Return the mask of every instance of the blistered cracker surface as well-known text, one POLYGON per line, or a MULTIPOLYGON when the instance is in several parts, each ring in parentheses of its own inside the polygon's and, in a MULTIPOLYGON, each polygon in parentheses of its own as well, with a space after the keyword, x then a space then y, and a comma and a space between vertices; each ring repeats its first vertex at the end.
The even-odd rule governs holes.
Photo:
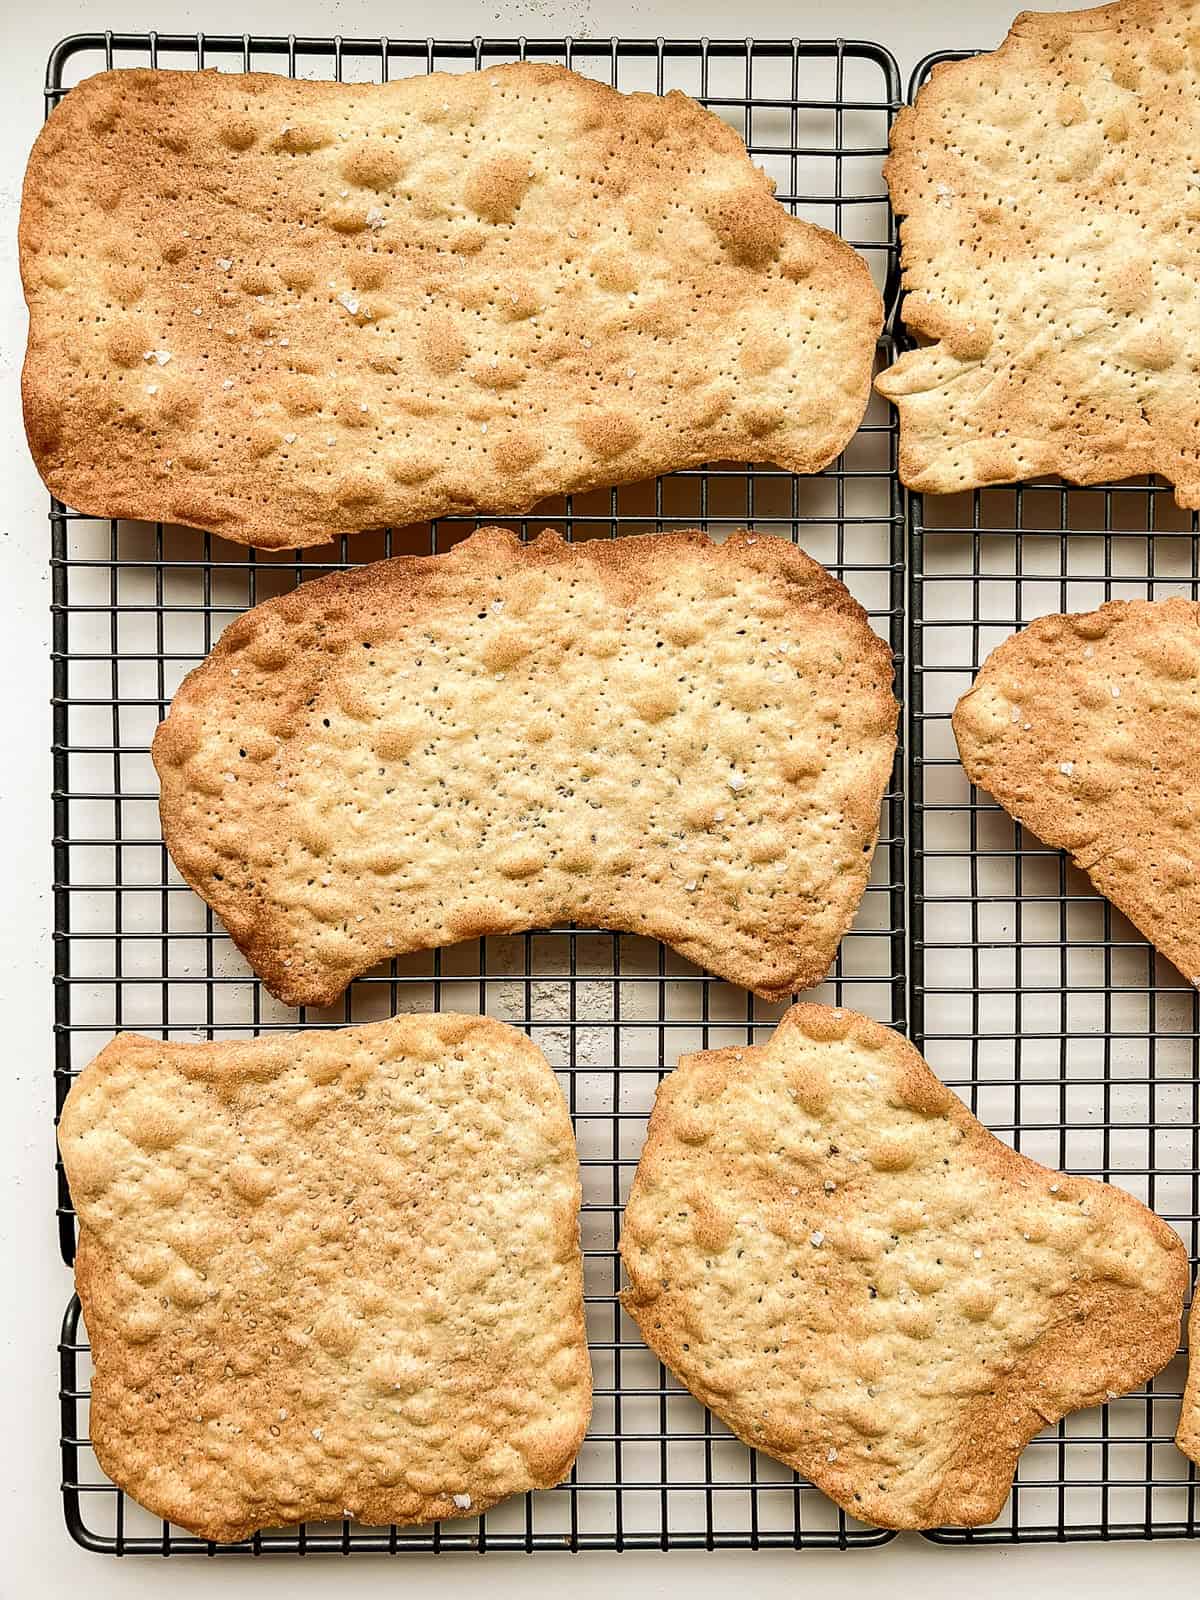
POLYGON ((1183 1400, 1177 1443, 1180 1450, 1200 1466, 1200 1291, 1194 1297, 1189 1323, 1189 1368, 1187 1384, 1183 1400))
POLYGON ((765 1046, 686 1054, 660 1088, 624 1220, 620 1249, 632 1286, 622 1298, 649 1345, 692 1392, 744 1440, 800 1471, 855 1517, 887 1528, 989 1522, 1002 1508, 1020 1450, 1047 1422, 1135 1387, 1164 1366, 1176 1350, 1187 1277, 1187 1251, 1170 1228, 1122 1190, 1052 1172, 1013 1152, 972 1117, 903 1037, 852 1012, 800 1004, 789 1011, 765 1046))
POLYGON ((900 410, 900 475, 911 488, 941 493, 1050 472, 1083 484, 1156 471, 1173 483, 1181 506, 1200 507, 1200 418, 1195 379, 1200 349, 1200 5, 1179 0, 1133 0, 1092 10, 1019 16, 1000 51, 940 68, 895 123, 886 171, 893 205, 901 215, 905 321, 929 346, 905 354, 878 382, 900 410))
POLYGON ((341 532, 469 510, 522 512, 542 498, 730 456, 812 473, 836 456, 862 419, 883 306, 865 265, 847 244, 788 214, 732 129, 684 95, 625 95, 554 65, 525 63, 369 85, 290 81, 278 76, 119 69, 83 81, 52 113, 33 150, 24 191, 19 241, 31 329, 24 378, 25 421, 35 461, 54 493, 82 512, 175 521, 262 546, 308 546, 341 532))
POLYGON ((319 580, 252 610, 227 629, 210 657, 183 682, 154 741, 164 837, 177 867, 215 909, 268 987, 289 1004, 331 1002, 355 976, 391 954, 571 921, 660 938, 699 965, 772 998, 820 981, 856 911, 869 875, 896 740, 891 653, 845 588, 785 539, 738 534, 719 546, 695 531, 566 545, 552 532, 523 547, 513 534, 489 528, 442 556, 401 558, 319 580))
POLYGON ((1175 596, 1161 601, 1113 601, 1090 613, 1043 617, 993 650, 954 712, 953 725, 963 765, 972 781, 990 792, 1009 813, 1047 844, 1066 849, 1091 880, 1190 981, 1200 985, 1200 775, 1196 754, 1200 733, 1200 605, 1175 596))
POLYGON ((93 1354, 90 1436, 103 1470, 151 1511, 209 1539, 235 1540, 262 1526, 349 1516, 374 1525, 476 1514, 504 1496, 557 1482, 569 1471, 591 1412, 591 1376, 583 1322, 578 1159, 563 1096, 542 1054, 517 1030, 485 1019, 444 1014, 292 1036, 192 1046, 121 1035, 80 1075, 63 1110, 59 1142, 81 1228, 75 1274, 93 1354))

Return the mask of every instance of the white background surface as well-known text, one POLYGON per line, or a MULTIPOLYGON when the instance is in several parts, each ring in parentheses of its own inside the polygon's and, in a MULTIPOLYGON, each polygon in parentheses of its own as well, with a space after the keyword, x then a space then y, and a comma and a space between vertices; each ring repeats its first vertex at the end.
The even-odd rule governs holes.
POLYGON ((890 1594, 985 1597, 1021 1585, 1030 1595, 1109 1597, 1132 1589, 1195 1592, 1200 1550, 1180 1544, 941 1550, 907 1538, 875 1551, 740 1552, 510 1557, 263 1559, 118 1560, 85 1554, 68 1540, 59 1506, 55 1340, 71 1282, 58 1257, 54 1221, 51 1108, 48 526, 45 496, 26 454, 19 413, 18 376, 25 331, 15 263, 16 216, 23 163, 42 116, 41 83, 48 49, 62 35, 96 28, 416 35, 524 34, 771 36, 846 34, 887 44, 906 72, 929 49, 998 44, 1012 16, 1011 0, 847 0, 841 5, 760 0, 736 9, 712 0, 670 7, 627 0, 442 0, 428 11, 362 0, 233 3, 229 0, 110 0, 110 4, 44 0, 4 0, 0 83, 5 125, 0 147, 0 659, 5 728, 0 748, 0 831, 5 916, 0 921, 0 993, 5 1004, 7 1060, 0 1069, 0 1158, 6 1191, 0 1222, 4 1290, 0 1297, 0 1596, 5 1600, 83 1593, 90 1597, 222 1594, 228 1596, 435 1594, 548 1595, 564 1588, 584 1600, 620 1586, 636 1597, 689 1591, 701 1600, 743 1585, 757 1596, 784 1595, 807 1586, 830 1600, 886 1588, 890 1594))

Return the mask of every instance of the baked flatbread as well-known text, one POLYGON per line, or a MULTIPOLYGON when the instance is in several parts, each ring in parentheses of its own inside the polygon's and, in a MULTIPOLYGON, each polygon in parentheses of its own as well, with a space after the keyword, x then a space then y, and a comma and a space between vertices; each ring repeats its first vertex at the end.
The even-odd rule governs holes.
POLYGON ((570 1469, 591 1413, 591 1373, 584 1331, 577 1156, 564 1098, 542 1054, 517 1030, 482 1018, 446 1014, 248 1041, 180 1045, 121 1034, 84 1071, 65 1104, 58 1138, 80 1226, 76 1278, 93 1355, 90 1437, 103 1470, 147 1509, 206 1538, 233 1542, 266 1525, 352 1516, 368 1524, 404 1524, 478 1513, 505 1496, 558 1482, 570 1469))
POLYGON ((620 1249, 632 1285, 622 1297, 648 1344, 691 1391, 744 1440, 803 1473, 857 1519, 893 1529, 989 1522, 1003 1507, 1020 1451, 1048 1422, 1136 1387, 1162 1368, 1177 1350, 1188 1258, 1178 1236, 1127 1192, 1049 1171, 1003 1145, 944 1087, 905 1038, 852 1012, 798 1004, 764 1046, 686 1054, 661 1086, 625 1215, 620 1249))
POLYGON ((849 441, 866 407, 883 304, 863 261, 834 235, 790 216, 729 126, 681 93, 626 95, 557 66, 527 62, 371 85, 288 80, 275 75, 118 69, 86 80, 54 109, 29 160, 19 237, 31 332, 24 372, 25 421, 35 462, 53 492, 81 512, 182 522, 248 545, 306 547, 344 532, 458 512, 521 513, 543 498, 729 457, 815 473, 849 441))
POLYGON ((1177 1437, 1177 1443, 1180 1450, 1200 1466, 1200 1292, 1195 1292, 1190 1320, 1189 1345, 1189 1371, 1177 1437))
POLYGON ((529 546, 493 528, 477 533, 444 556, 399 558, 309 583, 242 616, 180 688, 154 742, 164 838, 179 870, 216 911, 267 987, 289 1004, 329 1004, 353 977, 393 954, 572 921, 660 938, 697 964, 772 999, 821 981, 866 887, 896 740, 891 654, 847 589, 785 539, 738 534, 719 546, 697 532, 565 544, 549 531, 529 546))
POLYGON ((896 118, 886 175, 901 227, 905 321, 928 346, 903 355, 877 385, 900 409, 900 474, 909 488, 942 493, 1051 472, 1083 484, 1157 471, 1174 484, 1180 506, 1200 507, 1200 414, 1195 377, 1200 357, 1200 6, 1189 0, 1129 0, 1093 10, 1020 15, 999 51, 936 69, 916 101, 896 118))
POLYGON ((1196 754, 1200 737, 1200 605, 1174 596, 1160 601, 1113 601, 1088 614, 1044 616, 994 649, 954 712, 953 727, 966 774, 1039 839, 1070 852, 1075 864, 1191 982, 1200 985, 1200 772, 1196 754))

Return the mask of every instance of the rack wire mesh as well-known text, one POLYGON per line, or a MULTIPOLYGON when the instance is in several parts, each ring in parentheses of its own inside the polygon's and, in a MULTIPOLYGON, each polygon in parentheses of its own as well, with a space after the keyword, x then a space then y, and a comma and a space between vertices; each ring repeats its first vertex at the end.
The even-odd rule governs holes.
MULTIPOLYGON (((425 1008, 485 1011, 526 1029, 559 1071, 572 1111, 583 1166, 585 1287, 597 1400, 591 1429, 569 1484, 503 1504, 483 1516, 422 1529, 370 1529, 346 1522, 262 1533, 242 1546, 216 1547, 150 1517, 106 1480, 88 1444, 89 1352, 76 1301, 69 1306, 60 1343, 63 1494, 69 1531, 84 1546, 120 1554, 229 1550, 320 1552, 861 1545, 883 1543, 892 1535, 858 1525, 784 1467, 748 1451, 664 1374, 618 1306, 617 1229, 655 1087, 682 1050, 754 1041, 767 1035, 782 1010, 708 977, 649 941, 572 927, 476 942, 397 961, 355 982, 338 1008, 291 1012, 264 992, 205 907, 174 872, 161 842, 148 741, 182 675, 205 655, 226 622, 250 605, 333 568, 393 554, 443 551, 474 524, 464 518, 358 537, 293 555, 249 551, 185 529, 93 520, 52 502, 55 1060, 59 1107, 75 1073, 121 1027, 167 1036, 241 1036, 300 1026, 327 1027, 425 1008)), ((516 58, 561 62, 626 90, 683 88, 733 124, 794 212, 841 232, 862 250, 890 301, 896 288, 895 238, 879 169, 901 88, 893 58, 875 45, 838 41, 480 39, 459 42, 105 34, 67 39, 51 55, 45 92, 48 110, 82 77, 112 65, 209 66, 366 82, 432 70, 469 71, 516 58)), ((649 482, 557 501, 509 524, 524 537, 548 524, 577 539, 698 525, 717 534, 744 526, 797 541, 851 586, 902 663, 904 635, 904 518, 895 471, 895 422, 876 401, 841 459, 815 480, 727 462, 649 482)), ((870 888, 820 997, 904 1026, 906 985, 902 766, 897 760, 870 888)), ((75 1221, 60 1170, 59 1221, 63 1259, 73 1260, 75 1221)))
MULTIPOLYGON (((966 781, 950 727, 949 714, 989 652, 1016 629, 1049 612, 1089 610, 1111 598, 1200 597, 1200 516, 1176 508, 1169 486, 1151 479, 1081 490, 1055 480, 948 497, 911 497, 909 507, 910 953, 912 1037, 934 1067, 997 1135, 1047 1165, 1121 1184, 1178 1229, 1196 1266, 1200 1245, 1200 997, 1057 850, 1048 849, 966 781)), ((944 1529, 931 1537, 953 1543, 1200 1535, 1200 1481, 1173 1443, 1185 1370, 1184 1353, 1141 1392, 1069 1418, 1025 1450, 1009 1503, 996 1523, 980 1530, 944 1529)), ((910 97, 937 63, 963 56, 940 52, 915 69, 910 97)))

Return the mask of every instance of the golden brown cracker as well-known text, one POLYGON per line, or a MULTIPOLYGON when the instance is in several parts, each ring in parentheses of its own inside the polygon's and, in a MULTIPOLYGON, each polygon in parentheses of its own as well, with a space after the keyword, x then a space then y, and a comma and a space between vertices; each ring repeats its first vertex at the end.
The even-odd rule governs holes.
POLYGON ((1188 1257, 1176 1233, 1121 1189, 1049 1171, 1001 1143, 946 1089, 904 1037, 849 1011, 799 1004, 788 1012, 766 1045, 687 1054, 661 1085, 625 1215, 620 1249, 632 1285, 621 1298, 650 1346, 695 1396, 746 1441, 800 1471, 857 1519, 894 1529, 984 1523, 1001 1512, 1021 1448, 1049 1422, 1137 1386, 1163 1367, 1177 1349, 1188 1257))
POLYGON ((66 1099, 58 1138, 80 1226, 76 1279, 92 1350, 91 1442, 106 1473, 149 1510, 206 1538, 234 1542, 267 1525, 350 1516, 369 1524, 404 1524, 478 1513, 505 1496, 558 1482, 569 1470, 591 1414, 591 1373, 584 1331, 577 1156, 564 1098, 544 1057, 520 1032, 484 1018, 450 1015, 401 1017, 368 1026, 208 1044, 167 1043, 121 1034, 86 1068, 66 1099))
POLYGON ((497 528, 479 532, 444 556, 401 558, 319 580, 257 607, 229 627, 208 659, 183 682, 154 741, 165 840, 180 871, 213 907, 270 990, 292 1005, 330 1003, 354 976, 392 954, 572 921, 660 938, 699 965, 772 998, 822 979, 866 887, 896 740, 891 654, 847 589, 786 540, 740 533, 719 546, 697 531, 567 544, 548 531, 529 546, 497 528))
POLYGON ((245 544, 312 546, 340 533, 459 512, 523 513, 541 499, 728 457, 815 473, 843 448, 864 414, 883 305, 862 259, 832 234, 789 216, 731 128, 681 93, 627 95, 554 65, 524 62, 374 85, 289 80, 275 75, 118 69, 83 81, 53 110, 29 160, 19 239, 31 330, 24 372, 25 420, 35 462, 53 492, 84 513, 182 522, 245 544))
POLYGON ((1052 473, 1083 484, 1157 471, 1174 484, 1180 506, 1200 506, 1200 413, 1194 375, 1200 361, 1200 6, 1192 0, 1128 0, 1089 11, 1020 14, 999 51, 939 68, 895 124, 886 175, 901 227, 905 321, 924 346, 904 354, 877 384, 900 410, 900 475, 911 489, 943 493, 1052 473))
POLYGON ((954 711, 953 726, 961 758, 970 780, 992 793, 1005 809, 1045 843, 1068 850, 1077 866, 1192 983, 1200 984, 1200 789, 1195 753, 1200 735, 1200 606, 1179 596, 1157 601, 1113 601, 1088 614, 1044 616, 994 649, 954 711))

